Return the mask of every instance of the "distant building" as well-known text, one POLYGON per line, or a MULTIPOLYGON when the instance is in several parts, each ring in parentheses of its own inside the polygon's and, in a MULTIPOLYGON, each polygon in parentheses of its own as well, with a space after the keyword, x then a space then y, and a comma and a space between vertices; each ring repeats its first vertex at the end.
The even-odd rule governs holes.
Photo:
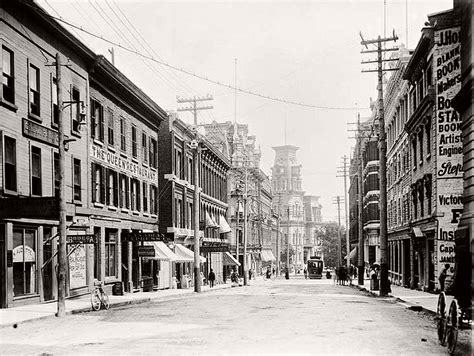
POLYGON ((319 196, 314 196, 306 195, 303 197, 304 203, 305 229, 303 240, 303 260, 305 264, 310 257, 315 256, 322 256, 322 243, 319 237, 320 229, 322 222, 322 216, 321 212, 322 206, 319 201, 319 196))

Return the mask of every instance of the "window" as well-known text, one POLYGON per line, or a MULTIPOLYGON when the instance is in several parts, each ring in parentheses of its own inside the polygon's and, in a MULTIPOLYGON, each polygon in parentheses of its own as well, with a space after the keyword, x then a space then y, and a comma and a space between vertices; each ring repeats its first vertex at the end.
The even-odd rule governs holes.
POLYGON ((188 157, 187 172, 187 180, 192 184, 194 184, 193 173, 193 159, 190 157, 188 157))
POLYGON ((59 197, 60 176, 59 171, 59 153, 55 152, 54 155, 53 160, 54 180, 54 195, 55 197, 59 197))
POLYGON ((420 217, 423 217, 424 215, 424 194, 422 185, 419 189, 418 195, 419 199, 420 207, 420 217))
POLYGON ((143 183, 143 212, 148 212, 148 187, 146 183, 144 181, 143 183))
POLYGON ((149 150, 150 150, 149 155, 150 157, 149 162, 151 167, 156 168, 157 168, 157 142, 155 139, 151 138, 150 137, 150 141, 149 150))
POLYGON ((58 125, 59 121, 58 97, 57 94, 57 83, 56 78, 53 78, 51 87, 52 93, 51 91, 52 99, 52 124, 56 126, 58 125))
POLYGON ((106 190, 107 194, 106 195, 106 204, 110 206, 114 206, 117 207, 118 205, 118 181, 117 172, 114 171, 110 169, 107 169, 107 175, 106 190))
POLYGON ((117 235, 117 230, 106 229, 105 234, 105 277, 116 277, 116 257, 117 235))
POLYGON ((100 142, 104 142, 104 127, 103 108, 101 104, 95 100, 91 99, 91 137, 96 139, 100 141, 100 142))
POLYGON ((134 126, 132 126, 132 156, 135 158, 137 158, 137 128, 134 126))
POLYGON ((29 75, 29 92, 30 114, 38 116, 40 115, 40 77, 38 68, 30 64, 29 75))
POLYGON ((3 91, 2 96, 3 100, 7 101, 13 104, 14 102, 14 56, 13 52, 2 46, 2 57, 3 81, 3 91))
POLYGON ((105 174, 105 170, 106 169, 97 164, 93 163, 92 164, 92 202, 97 203, 105 204, 105 192, 106 188, 105 179, 106 179, 105 174))
POLYGON ((147 143, 148 139, 144 131, 142 134, 142 154, 143 158, 142 158, 145 163, 149 162, 148 161, 148 154, 147 143))
POLYGON ((81 201, 81 161, 78 159, 74 158, 73 161, 73 200, 76 201, 81 201))
POLYGON ((178 178, 182 178, 182 154, 180 150, 176 149, 175 152, 175 174, 178 178))
POLYGON ((423 130, 422 130, 418 133, 419 145, 419 154, 420 164, 422 164, 423 160, 423 130))
POLYGON ((72 123, 72 131, 76 133, 78 133, 80 129, 80 123, 81 119, 80 118, 81 106, 80 91, 75 87, 73 87, 72 90, 72 94, 71 94, 73 105, 71 105, 72 123))
POLYGON ((122 151, 126 151, 126 125, 125 120, 122 116, 120 119, 120 139, 121 137, 120 144, 120 148, 122 151))
POLYGON ((13 295, 16 297, 35 293, 37 285, 36 282, 37 277, 36 254, 36 229, 17 228, 13 227, 13 295))
POLYGON ((12 138, 5 136, 5 156, 4 173, 5 179, 4 183, 5 185, 5 189, 16 192, 17 190, 16 154, 16 140, 12 138))
POLYGON ((429 156, 431 152, 431 142, 430 127, 430 123, 428 122, 425 126, 426 140, 427 156, 429 156))
POLYGON ((150 213, 156 215, 157 213, 157 187, 152 185, 150 185, 150 213))
POLYGON ((139 211, 141 202, 140 195, 140 183, 139 181, 135 179, 131 179, 131 209, 135 211, 139 211))
POLYGON ((412 140, 413 157, 413 166, 416 170, 417 164, 417 149, 416 138, 412 140))
POLYGON ((119 205, 120 207, 125 209, 129 209, 130 204, 129 199, 129 179, 128 177, 124 175, 120 175, 119 197, 119 205))
POLYGON ((108 134, 108 144, 112 146, 114 145, 114 122, 113 111, 109 108, 107 111, 107 116, 108 116, 107 120, 108 134))
POLYGON ((42 185, 41 162, 41 149, 37 147, 32 146, 31 149, 31 195, 42 196, 42 185))

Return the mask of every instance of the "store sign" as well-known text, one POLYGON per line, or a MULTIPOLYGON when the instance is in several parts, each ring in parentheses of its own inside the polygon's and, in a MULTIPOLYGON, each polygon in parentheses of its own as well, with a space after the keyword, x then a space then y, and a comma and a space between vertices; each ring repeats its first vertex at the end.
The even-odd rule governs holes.
POLYGON ((86 277, 86 250, 84 245, 80 245, 73 247, 68 247, 71 251, 69 255, 69 277, 70 289, 74 289, 79 288, 86 286, 87 282, 86 277))
POLYGON ((35 262, 36 258, 36 256, 35 252, 32 248, 28 246, 21 245, 16 247, 13 250, 13 263, 20 262, 35 262))
POLYGON ((122 241, 140 242, 143 241, 166 241, 168 240, 164 234, 161 234, 157 232, 144 232, 134 231, 130 232, 126 231, 122 231, 122 241))
POLYGON ((137 249, 138 255, 138 257, 155 257, 155 250, 154 246, 138 246, 138 251, 137 249))
POLYGON ((55 219, 59 219, 59 200, 55 197, 12 197, 10 198, 6 198, 0 199, 0 218, 34 218, 55 219))
POLYGON ((57 131, 48 128, 44 126, 38 124, 33 121, 23 118, 23 135, 26 137, 48 144, 55 147, 59 147, 59 135, 57 131))
POLYGON ((446 263, 454 267, 454 233, 457 227, 462 211, 463 179, 463 152, 461 122, 461 117, 452 107, 451 103, 454 97, 459 91, 461 87, 461 64, 460 27, 451 28, 435 31, 435 41, 433 57, 434 69, 434 80, 436 88, 436 136, 437 148, 436 181, 438 220, 437 243, 435 262, 435 275, 438 276, 446 263))
POLYGON ((84 234, 80 235, 67 235, 67 243, 70 244, 95 244, 96 242, 96 236, 93 234, 84 234))
POLYGON ((113 167, 126 174, 134 176, 139 178, 147 180, 155 184, 157 180, 157 175, 155 171, 145 167, 142 165, 134 162, 130 159, 114 153, 102 148, 102 147, 92 144, 90 148, 90 156, 95 159, 101 162, 113 167))

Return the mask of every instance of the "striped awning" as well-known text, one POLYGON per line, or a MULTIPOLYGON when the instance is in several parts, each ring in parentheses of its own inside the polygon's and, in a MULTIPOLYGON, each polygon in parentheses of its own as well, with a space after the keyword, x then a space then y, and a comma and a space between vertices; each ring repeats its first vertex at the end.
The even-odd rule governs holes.
POLYGON ((270 250, 262 250, 261 253, 261 257, 262 261, 267 262, 275 261, 276 259, 272 251, 270 250))
POLYGON ((164 242, 160 241, 146 241, 145 240, 144 245, 149 245, 154 246, 155 252, 156 252, 154 259, 166 260, 175 261, 178 259, 178 256, 169 249, 164 242))
POLYGON ((231 232, 231 228, 227 221, 226 220, 223 215, 220 215, 220 227, 219 231, 222 235, 222 233, 226 233, 231 232))
POLYGON ((223 257, 223 265, 229 266, 240 266, 240 263, 228 252, 224 252, 223 257))
MULTIPOLYGON (((174 253, 175 253, 177 257, 176 262, 194 262, 194 252, 188 249, 182 245, 180 244, 176 244, 174 253)), ((200 263, 204 263, 206 262, 206 258, 201 256, 200 257, 200 263)))

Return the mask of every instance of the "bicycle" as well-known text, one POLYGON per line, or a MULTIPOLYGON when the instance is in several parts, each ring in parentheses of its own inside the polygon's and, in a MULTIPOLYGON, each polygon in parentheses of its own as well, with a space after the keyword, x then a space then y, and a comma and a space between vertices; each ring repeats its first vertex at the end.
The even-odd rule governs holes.
POLYGON ((99 281, 94 282, 95 289, 91 292, 91 301, 92 309, 96 311, 98 311, 103 305, 104 309, 108 310, 110 306, 109 302, 109 298, 108 296, 103 289, 103 282, 99 281))

